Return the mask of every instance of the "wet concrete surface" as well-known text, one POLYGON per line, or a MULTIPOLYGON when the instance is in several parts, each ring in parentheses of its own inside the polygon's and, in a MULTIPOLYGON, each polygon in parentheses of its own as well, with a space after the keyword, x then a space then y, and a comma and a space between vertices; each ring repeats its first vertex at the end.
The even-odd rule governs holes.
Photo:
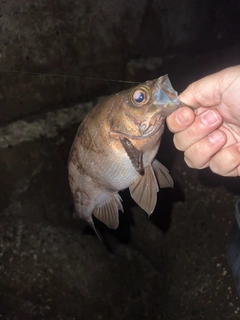
MULTIPOLYGON (((160 190, 157 208, 150 218, 130 199, 128 192, 121 193, 125 212, 120 217, 120 228, 112 232, 99 223, 100 228, 107 242, 103 245, 83 221, 73 220, 72 215, 73 210, 66 169, 68 154, 78 125, 74 125, 61 131, 57 137, 51 139, 43 138, 32 141, 28 141, 0 150, 1 203, 0 224, 0 319, 60 319, 64 320, 113 319, 125 320, 136 319, 185 319, 238 319, 240 315, 240 303, 226 258, 228 234, 233 220, 234 204, 240 197, 240 178, 221 178, 206 170, 199 171, 188 168, 184 162, 182 153, 175 151, 172 142, 172 136, 166 129, 158 157, 170 170, 175 183, 175 190, 160 190)), ((192 71, 182 72, 180 67, 172 73, 173 80, 179 84, 182 76, 182 85, 206 71, 195 59, 192 71)), ((208 72, 214 69, 217 63, 216 57, 216 64, 209 65, 208 72)), ((226 60, 220 60, 219 66, 227 64, 226 60)), ((231 56, 237 57, 235 50, 231 56)))
MULTIPOLYGON (((176 153, 171 172, 175 182, 175 190, 161 190, 158 207, 149 220, 144 212, 131 201, 127 192, 122 194, 126 212, 121 215, 121 227, 115 232, 102 229, 108 246, 103 245, 84 222, 72 220, 72 203, 67 181, 66 162, 71 141, 77 128, 72 128, 62 133, 61 141, 45 139, 33 142, 27 142, 1 152, 1 175, 6 183, 4 187, 6 192, 12 190, 10 202, 5 203, 0 218, 0 252, 1 258, 0 289, 0 314, 3 319, 172 319, 237 319, 240 305, 232 277, 226 261, 226 251, 227 237, 233 217, 234 202, 240 197, 239 186, 239 178, 231 179, 224 179, 217 178, 207 170, 202 172, 190 169, 183 163, 182 153, 176 153), (14 167, 18 176, 16 182, 11 185, 11 174, 14 167), (16 154, 20 158, 24 154, 23 159, 16 164, 16 154)), ((166 134, 162 147, 169 142, 170 134, 166 134)))

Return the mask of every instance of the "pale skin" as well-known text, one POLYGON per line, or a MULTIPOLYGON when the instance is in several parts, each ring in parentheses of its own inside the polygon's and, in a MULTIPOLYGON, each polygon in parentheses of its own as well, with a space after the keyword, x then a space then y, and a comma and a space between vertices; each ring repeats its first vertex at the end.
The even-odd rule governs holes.
POLYGON ((215 173, 224 176, 240 176, 240 65, 228 68, 216 73, 203 78, 189 85, 185 91, 180 94, 179 99, 184 103, 192 107, 194 111, 189 108, 185 107, 179 109, 167 117, 167 124, 170 131, 174 133, 174 143, 177 149, 183 151, 185 161, 189 167, 200 169, 208 167, 215 173))

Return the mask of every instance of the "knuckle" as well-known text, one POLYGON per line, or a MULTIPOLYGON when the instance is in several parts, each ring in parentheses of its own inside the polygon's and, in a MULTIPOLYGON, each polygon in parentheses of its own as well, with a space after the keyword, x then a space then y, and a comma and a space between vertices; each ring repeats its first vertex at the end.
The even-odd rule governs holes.
POLYGON ((192 165, 191 161, 188 160, 187 157, 184 157, 184 160, 188 167, 191 168, 197 168, 193 165, 192 165))
POLYGON ((203 148, 201 148, 199 143, 197 143, 193 144, 188 150, 188 153, 189 157, 196 160, 196 162, 198 162, 202 160, 200 159, 206 158, 206 153, 205 153, 203 148))
POLYGON ((188 167, 193 168, 197 168, 197 164, 195 163, 195 159, 190 156, 190 158, 187 153, 186 151, 184 154, 184 160, 188 166, 188 167))
POLYGON ((176 149, 180 151, 184 151, 185 149, 183 145, 181 137, 179 137, 179 134, 175 134, 173 138, 173 142, 175 147, 176 147, 176 149))
POLYGON ((210 160, 209 167, 212 172, 219 175, 224 176, 228 175, 228 171, 227 169, 222 167, 223 166, 219 163, 218 159, 214 158, 210 160))
POLYGON ((194 143, 196 142, 196 134, 192 128, 190 127, 178 133, 175 133, 173 140, 175 146, 178 150, 183 151, 184 151, 190 146, 194 143))
POLYGON ((198 134, 197 136, 197 132, 195 124, 192 125, 192 126, 187 129, 186 130, 185 135, 187 140, 188 139, 190 141, 195 142, 197 138, 198 134))
POLYGON ((190 167, 192 168, 201 169, 204 167, 206 167, 206 163, 208 163, 210 159, 211 155, 203 148, 201 143, 195 143, 189 148, 185 151, 185 157, 188 161, 190 167))
POLYGON ((217 153, 215 155, 211 160, 209 167, 210 167, 211 171, 217 174, 224 176, 234 176, 238 175, 238 166, 240 165, 240 161, 239 154, 236 150, 235 146, 231 146, 224 149, 223 149, 217 153))

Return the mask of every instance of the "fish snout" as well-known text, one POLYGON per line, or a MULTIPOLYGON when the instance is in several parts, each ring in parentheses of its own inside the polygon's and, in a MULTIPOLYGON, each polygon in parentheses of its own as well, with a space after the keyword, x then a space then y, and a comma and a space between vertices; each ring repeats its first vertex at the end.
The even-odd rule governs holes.
POLYGON ((186 105, 178 99, 178 92, 173 88, 168 76, 169 75, 164 75, 158 79, 157 86, 156 94, 154 96, 155 104, 161 111, 161 116, 166 117, 178 109, 186 105))
POLYGON ((185 104, 178 99, 175 99, 175 101, 171 101, 163 106, 162 110, 161 111, 161 115, 165 117, 169 116, 171 114, 178 109, 182 107, 187 106, 185 104))

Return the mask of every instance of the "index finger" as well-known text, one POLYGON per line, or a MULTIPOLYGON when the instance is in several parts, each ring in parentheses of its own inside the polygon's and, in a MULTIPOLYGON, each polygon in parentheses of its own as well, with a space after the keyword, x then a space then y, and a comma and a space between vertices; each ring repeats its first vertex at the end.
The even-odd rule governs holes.
POLYGON ((221 96, 219 88, 219 84, 221 76, 222 71, 213 74, 205 77, 199 80, 194 82, 187 87, 179 96, 179 98, 182 102, 187 104, 194 108, 197 108, 201 106, 208 107, 214 106, 220 103, 221 96))
POLYGON ((193 111, 188 107, 181 107, 181 108, 172 113, 171 115, 166 118, 166 122, 168 127, 171 132, 176 133, 186 129, 187 128, 193 123, 195 119, 195 115, 193 111))

